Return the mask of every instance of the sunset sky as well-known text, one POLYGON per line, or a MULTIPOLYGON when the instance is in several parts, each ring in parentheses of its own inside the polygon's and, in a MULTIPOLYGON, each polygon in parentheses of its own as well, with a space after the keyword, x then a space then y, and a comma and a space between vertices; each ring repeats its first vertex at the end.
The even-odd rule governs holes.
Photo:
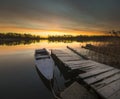
POLYGON ((58 34, 66 34, 66 33, 75 35, 78 34, 94 34, 94 35, 106 33, 107 31, 111 31, 112 29, 119 30, 120 28, 120 0, 0 0, 0 32, 26 32, 43 35, 53 34, 51 35, 58 34))

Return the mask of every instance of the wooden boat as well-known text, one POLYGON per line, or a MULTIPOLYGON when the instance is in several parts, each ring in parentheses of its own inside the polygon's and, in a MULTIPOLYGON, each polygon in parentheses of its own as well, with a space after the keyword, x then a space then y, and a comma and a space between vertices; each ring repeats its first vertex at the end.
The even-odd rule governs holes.
POLYGON ((54 64, 54 60, 53 62, 52 58, 49 53, 44 47, 43 49, 39 49, 35 50, 35 62, 36 66, 41 73, 46 79, 51 81, 53 78, 54 64))
POLYGON ((53 83, 54 77, 53 79, 54 69, 54 65, 55 67, 54 62, 48 51, 44 48, 43 49, 39 49, 35 50, 35 61, 36 69, 40 77, 43 81, 47 88, 49 88, 52 92, 55 98, 55 99, 59 99, 61 98, 57 96, 53 88, 53 83))

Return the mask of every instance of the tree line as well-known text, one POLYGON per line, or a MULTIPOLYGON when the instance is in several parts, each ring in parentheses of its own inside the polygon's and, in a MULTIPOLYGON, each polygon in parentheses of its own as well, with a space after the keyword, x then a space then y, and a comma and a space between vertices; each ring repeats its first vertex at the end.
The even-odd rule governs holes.
POLYGON ((82 41, 105 41, 113 39, 117 39, 115 37, 111 36, 105 36, 107 35, 101 36, 94 36, 80 35, 76 36, 68 35, 65 35, 61 36, 48 36, 48 40, 51 41, 59 41, 68 40, 81 42, 82 41))
POLYGON ((33 35, 25 33, 24 34, 16 33, 0 33, 0 40, 31 40, 29 39, 34 40, 39 40, 40 38, 40 36, 33 35))
POLYGON ((11 32, 7 33, 0 33, 0 42, 11 41, 21 41, 25 40, 23 41, 36 40, 42 40, 46 39, 50 42, 57 42, 55 41, 60 42, 66 41, 64 42, 68 41, 69 42, 75 41, 79 42, 86 41, 105 41, 113 39, 119 39, 120 35, 120 31, 111 30, 113 31, 109 32, 110 35, 97 36, 93 35, 94 36, 80 35, 76 36, 68 35, 61 35, 63 36, 57 35, 49 35, 48 38, 45 38, 38 36, 25 33, 24 34, 18 33, 9 33, 11 32))
POLYGON ((108 33, 112 36, 120 37, 120 31, 114 30, 113 30, 108 33))

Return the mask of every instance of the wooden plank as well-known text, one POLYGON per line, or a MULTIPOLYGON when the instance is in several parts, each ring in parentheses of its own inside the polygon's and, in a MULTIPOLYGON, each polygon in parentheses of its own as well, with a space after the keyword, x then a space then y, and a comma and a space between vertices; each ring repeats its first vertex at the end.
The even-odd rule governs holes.
POLYGON ((70 56, 69 54, 65 53, 51 53, 53 54, 57 57, 59 57, 70 56))
POLYGON ((98 64, 91 62, 85 62, 87 63, 82 63, 78 64, 82 67, 91 66, 101 67, 105 67, 106 66, 102 66, 101 64, 101 66, 98 64))
MULTIPOLYGON (((80 69, 84 67, 95 67, 88 70, 89 71, 89 70, 95 70, 95 69, 99 69, 99 68, 108 68, 108 66, 105 66, 101 64, 100 63, 92 62, 91 60, 90 62, 83 62, 81 61, 79 64, 72 64, 72 63, 68 63, 66 64, 67 67, 70 67, 71 69, 80 69), (82 63, 81 62, 82 62, 82 63)), ((87 70, 86 68, 85 70, 87 70)))
POLYGON ((67 88, 62 92, 61 91, 61 95, 60 95, 62 99, 97 99, 97 97, 93 94, 91 94, 88 90, 78 83, 76 82, 75 82, 67 88))
POLYGON ((84 64, 80 65, 82 64, 79 64, 75 65, 67 65, 70 67, 76 68, 77 67, 81 68, 93 66, 95 67, 97 66, 93 64, 89 64, 85 65, 87 64, 84 64))
POLYGON ((92 65, 90 66, 94 68, 91 68, 87 71, 94 71, 102 69, 105 69, 109 67, 95 65, 92 65))
POLYGON ((51 53, 58 54, 60 54, 67 53, 61 50, 57 51, 56 50, 52 50, 51 53))
POLYGON ((120 99, 120 90, 118 91, 114 94, 113 95, 108 97, 108 99, 120 99))
POLYGON ((68 55, 56 55, 56 57, 71 57, 68 55))
POLYGON ((60 61, 61 60, 63 61, 70 60, 80 60, 80 58, 78 57, 58 57, 60 61))
POLYGON ((59 57, 59 61, 60 59, 63 63, 67 61, 76 61, 81 60, 79 58, 75 58, 67 57, 69 58, 65 57, 59 57))
POLYGON ((120 79, 118 80, 113 82, 104 87, 101 88, 97 90, 98 93, 105 98, 107 98, 115 93, 120 90, 120 79))
POLYGON ((103 69, 105 69, 109 67, 99 66, 92 64, 88 64, 86 65, 82 65, 81 64, 80 69, 83 68, 83 69, 88 67, 92 67, 91 70, 92 71, 103 69))
POLYGON ((103 73, 113 69, 113 67, 109 67, 104 69, 99 69, 95 71, 92 71, 82 74, 79 75, 80 78, 85 78, 97 75, 101 73, 103 73))
POLYGON ((65 56, 63 55, 68 56, 66 55, 73 57, 73 56, 76 57, 82 58, 81 57, 70 51, 71 52, 69 52, 68 48, 67 51, 60 51, 62 50, 56 51, 52 51, 52 54, 55 54, 57 56, 65 56))
POLYGON ((88 71, 86 72, 94 71, 102 69, 104 69, 109 68, 104 66, 91 65, 91 67, 87 69, 84 69, 84 66, 83 69, 81 68, 79 69, 83 70, 88 71))
POLYGON ((52 50, 52 53, 57 54, 63 54, 64 53, 69 55, 73 55, 77 57, 79 56, 77 55, 71 51, 67 49, 63 49, 65 50, 62 49, 60 50, 52 50))
POLYGON ((105 78, 115 74, 119 72, 120 72, 120 70, 116 69, 113 69, 113 70, 103 73, 99 75, 88 78, 84 80, 87 84, 91 84, 103 79, 105 79, 105 78))
POLYGON ((71 57, 67 56, 69 57, 66 56, 64 57, 59 57, 57 58, 63 59, 64 58, 75 59, 79 59, 81 58, 77 57, 72 56, 74 57, 71 57))
POLYGON ((58 54, 56 55, 62 54, 60 55, 64 54, 68 54, 64 52, 50 52, 55 55, 58 54))
POLYGON ((120 79, 120 73, 119 73, 115 74, 115 75, 103 80, 103 81, 98 82, 92 85, 91 87, 95 89, 98 89, 103 87, 107 85, 112 82, 117 80, 120 79))
POLYGON ((87 72, 91 71, 93 68, 97 68, 93 66, 87 66, 89 67, 77 68, 71 68, 73 69, 77 69, 87 72))
POLYGON ((51 50, 51 52, 65 52, 62 50, 58 50, 54 49, 56 50, 51 50))
POLYGON ((77 58, 82 59, 78 56, 73 55, 65 54, 59 55, 61 54, 58 55, 56 54, 57 57, 68 57, 73 58, 77 58))
MULTIPOLYGON (((64 54, 56 54, 57 57, 78 57, 74 55, 64 54)), ((79 56, 79 58, 80 58, 80 57, 79 56)))
MULTIPOLYGON (((65 52, 69 54, 75 54, 74 52, 66 48, 64 51, 65 52)), ((76 55, 77 55, 78 54, 76 54, 76 55)))
POLYGON ((98 69, 98 66, 93 65, 89 66, 91 65, 87 66, 85 66, 85 65, 81 67, 82 66, 76 65, 78 66, 73 65, 76 67, 70 66, 66 66, 68 67, 72 69, 72 70, 77 69, 87 72, 97 69, 98 69))
POLYGON ((87 62, 83 60, 78 61, 80 62, 76 61, 76 64, 75 61, 72 61, 72 63, 66 62, 66 65, 74 66, 75 65, 83 66, 88 65, 97 65, 93 63, 88 61, 87 62))
POLYGON ((96 66, 93 64, 64 64, 69 67, 74 67, 72 68, 76 67, 74 68, 79 67, 85 67, 92 66, 96 66))
POLYGON ((56 53, 55 52, 52 54, 59 55, 65 55, 63 54, 68 55, 70 54, 64 52, 56 53))
POLYGON ((93 66, 94 67, 84 68, 79 69, 87 72, 89 72, 93 70, 97 68, 93 66))
POLYGON ((82 69, 83 69, 91 67, 97 67, 94 65, 86 65, 80 66, 81 65, 77 66, 69 66, 73 69, 77 69, 75 68, 82 69))
POLYGON ((81 56, 88 59, 89 58, 85 57, 89 51, 90 50, 87 50, 83 48, 73 48, 68 46, 67 48, 69 49, 80 56, 81 56))
POLYGON ((69 65, 70 64, 73 65, 71 64, 75 65, 84 63, 88 63, 92 61, 90 60, 82 60, 78 61, 72 61, 66 62, 64 63, 69 65))

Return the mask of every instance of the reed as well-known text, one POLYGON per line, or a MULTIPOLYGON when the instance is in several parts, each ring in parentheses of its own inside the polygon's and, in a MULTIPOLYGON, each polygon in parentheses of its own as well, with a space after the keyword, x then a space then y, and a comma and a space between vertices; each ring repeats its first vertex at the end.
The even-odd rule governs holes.
POLYGON ((120 38, 119 40, 117 39, 115 40, 113 40, 113 41, 101 44, 100 43, 95 45, 89 44, 85 44, 87 45, 83 47, 90 50, 89 55, 91 56, 95 56, 90 58, 99 62, 107 64, 115 67, 120 68, 120 38))

